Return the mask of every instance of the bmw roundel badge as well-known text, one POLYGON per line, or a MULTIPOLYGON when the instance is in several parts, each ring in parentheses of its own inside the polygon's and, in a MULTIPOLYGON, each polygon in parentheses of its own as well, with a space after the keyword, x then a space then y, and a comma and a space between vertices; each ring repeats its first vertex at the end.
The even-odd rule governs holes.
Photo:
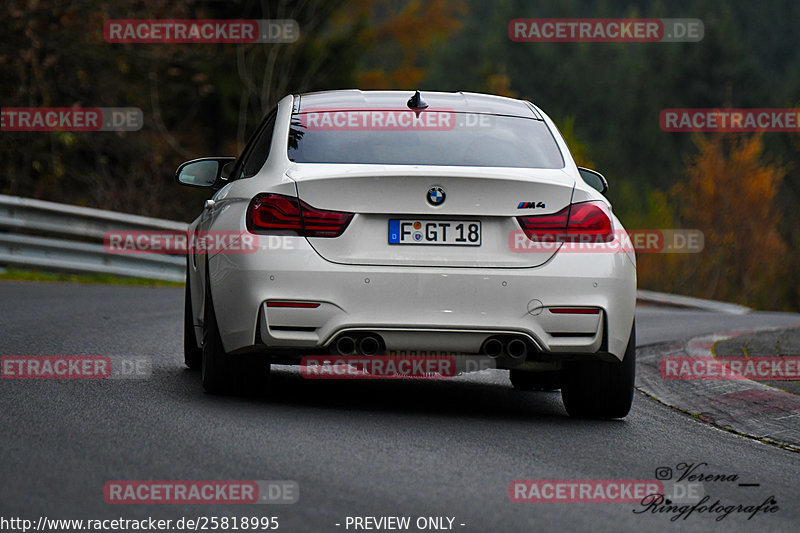
POLYGON ((427 199, 430 204, 434 206, 438 206, 442 204, 445 200, 446 196, 445 192, 443 188, 439 186, 435 186, 430 188, 427 194, 427 199))

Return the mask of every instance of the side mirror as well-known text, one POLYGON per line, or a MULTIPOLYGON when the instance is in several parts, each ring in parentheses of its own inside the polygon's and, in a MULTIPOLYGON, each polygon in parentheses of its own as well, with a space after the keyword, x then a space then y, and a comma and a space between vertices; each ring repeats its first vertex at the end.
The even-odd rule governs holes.
POLYGON ((223 165, 220 172, 221 172, 221 178, 224 180, 229 180, 230 176, 231 173, 235 164, 235 160, 233 160, 223 165))
POLYGON ((222 178, 222 170, 224 166, 235 161, 235 157, 215 157, 211 158, 204 158, 192 160, 181 164, 176 171, 176 179, 180 184, 193 187, 212 188, 218 188, 218 185, 222 178))
POLYGON ((596 171, 582 167, 578 167, 578 169, 582 179, 590 186, 604 195, 608 192, 608 182, 602 174, 596 171))

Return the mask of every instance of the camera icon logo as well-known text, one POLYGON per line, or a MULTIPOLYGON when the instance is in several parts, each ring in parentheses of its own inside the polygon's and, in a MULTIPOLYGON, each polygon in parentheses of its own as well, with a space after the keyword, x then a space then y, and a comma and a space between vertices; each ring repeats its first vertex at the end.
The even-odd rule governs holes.
POLYGON ((672 479, 673 473, 671 467, 658 467, 655 471, 655 476, 656 480, 664 481, 672 479))

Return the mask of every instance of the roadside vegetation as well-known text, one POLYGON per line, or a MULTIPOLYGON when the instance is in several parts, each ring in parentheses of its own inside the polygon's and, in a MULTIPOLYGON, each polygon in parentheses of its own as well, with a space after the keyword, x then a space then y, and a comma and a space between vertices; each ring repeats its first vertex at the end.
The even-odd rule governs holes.
POLYGON ((528 99, 540 105, 562 128, 579 162, 606 175, 615 211, 629 229, 692 228, 705 232, 705 251, 694 255, 640 254, 640 287, 737 302, 763 309, 800 310, 800 141, 799 133, 721 134, 668 133, 661 130, 658 116, 663 108, 794 108, 800 98, 800 36, 796 33, 800 4, 787 0, 766 2, 688 0, 558 1, 411 0, 201 1, 7 0, 0 9, 0 62, 6 74, 0 80, 4 106, 140 107, 145 115, 145 126, 137 132, 51 133, 4 133, 0 138, 0 193, 188 221, 204 199, 204 193, 178 189, 171 174, 181 161, 207 154, 232 155, 238 152, 265 112, 287 93, 342 88, 465 91, 487 92, 528 99), (106 19, 170 19, 209 18, 296 19, 302 35, 294 44, 212 44, 198 45, 108 44, 101 30, 106 19), (509 20, 529 17, 588 18, 657 17, 702 19, 706 33, 699 43, 516 43, 507 36, 509 20))
POLYGON ((81 274, 47 272, 35 270, 17 269, 0 269, 0 280, 7 281, 34 282, 61 282, 91 284, 107 284, 137 286, 182 287, 185 283, 149 279, 117 276, 102 274, 95 274, 91 275, 81 274))

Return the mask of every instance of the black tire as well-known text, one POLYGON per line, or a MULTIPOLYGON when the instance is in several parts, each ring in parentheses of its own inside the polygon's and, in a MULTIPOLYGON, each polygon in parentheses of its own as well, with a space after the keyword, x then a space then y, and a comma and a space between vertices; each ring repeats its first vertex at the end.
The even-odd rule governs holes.
POLYGON ((200 369, 202 364, 202 350, 197 344, 194 329, 191 298, 189 281, 187 272, 187 276, 185 294, 184 339, 183 337, 184 353, 184 360, 187 367, 193 370, 200 369))
POLYGON ((563 371, 562 398, 565 407, 570 417, 603 419, 622 418, 629 413, 633 398, 635 374, 635 323, 632 328, 624 356, 622 362, 607 362, 601 361, 577 362, 566 365, 563 371))
POLYGON ((206 282, 206 297, 203 329, 204 337, 202 353, 201 377, 203 388, 208 392, 214 394, 222 394, 231 392, 232 386, 232 367, 231 362, 224 350, 214 310, 209 283, 206 282))
POLYGON ((509 378, 514 389, 522 391, 557 391, 561 386, 561 379, 560 372, 552 370, 533 372, 515 369, 509 370, 509 378))
POLYGON ((202 350, 202 363, 201 368, 202 384, 207 393, 218 394, 227 394, 236 392, 255 393, 264 393, 269 379, 271 365, 263 356, 249 354, 231 356, 226 353, 222 343, 210 290, 210 285, 207 280, 206 287, 206 301, 204 317, 204 340, 202 350))

